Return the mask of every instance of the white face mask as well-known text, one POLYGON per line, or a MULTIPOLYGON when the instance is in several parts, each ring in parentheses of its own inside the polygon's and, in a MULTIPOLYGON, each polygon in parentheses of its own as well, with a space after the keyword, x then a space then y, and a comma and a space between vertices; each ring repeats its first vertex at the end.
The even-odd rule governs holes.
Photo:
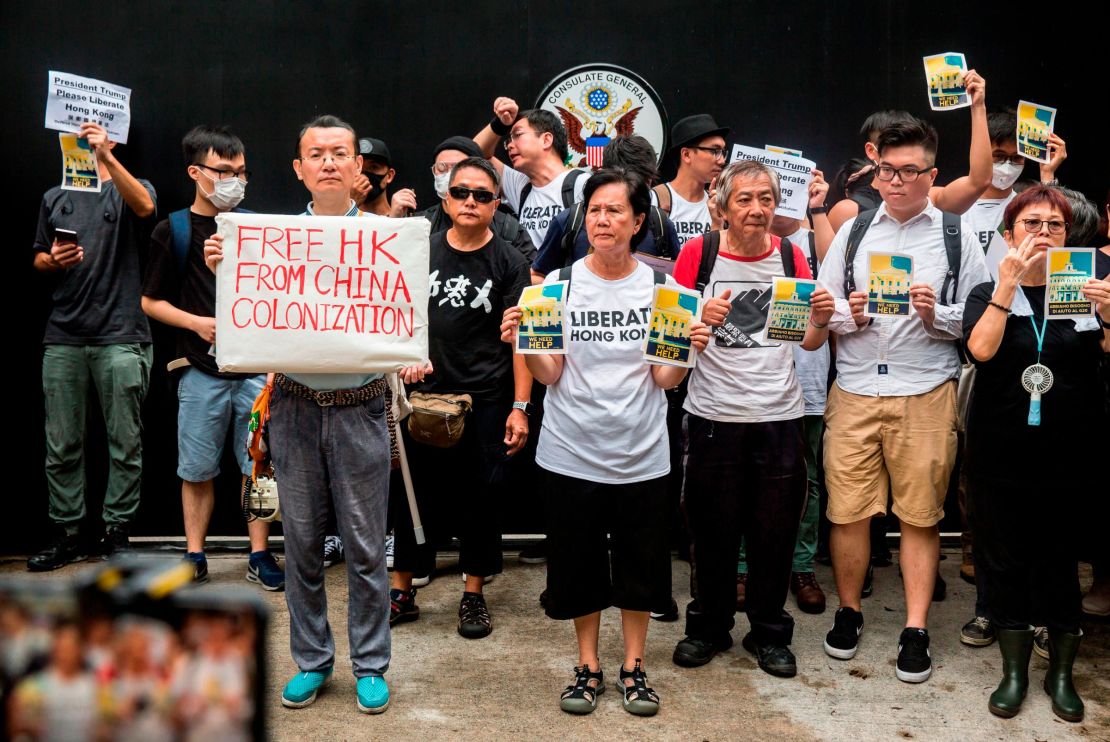
POLYGON ((206 198, 220 211, 229 211, 239 204, 244 198, 246 184, 237 177, 221 180, 214 179, 204 173, 207 178, 213 183, 213 191, 209 194, 205 194, 206 198))
POLYGON ((449 185, 450 171, 446 173, 434 175, 434 187, 437 195, 441 200, 445 200, 448 196, 448 189, 449 185))
POLYGON ((992 186, 999 190, 1007 190, 1012 187, 1021 174, 1024 168, 1024 164, 1020 165, 1015 165, 1008 162, 993 164, 992 186))

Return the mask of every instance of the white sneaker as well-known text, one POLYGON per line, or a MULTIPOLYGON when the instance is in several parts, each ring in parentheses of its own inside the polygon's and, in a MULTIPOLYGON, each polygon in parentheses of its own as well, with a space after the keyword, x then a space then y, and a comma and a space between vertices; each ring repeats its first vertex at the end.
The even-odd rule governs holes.
POLYGON ((431 575, 418 576, 414 576, 412 580, 412 586, 417 588, 426 586, 430 584, 431 580, 431 575))
POLYGON ((394 567, 394 561, 395 539, 394 535, 392 532, 386 537, 385 548, 385 554, 387 569, 392 570, 394 567))
MULTIPOLYGON (((483 578, 483 584, 488 584, 493 581, 495 575, 488 575, 483 578)), ((467 573, 462 573, 462 578, 465 583, 468 576, 467 573)))

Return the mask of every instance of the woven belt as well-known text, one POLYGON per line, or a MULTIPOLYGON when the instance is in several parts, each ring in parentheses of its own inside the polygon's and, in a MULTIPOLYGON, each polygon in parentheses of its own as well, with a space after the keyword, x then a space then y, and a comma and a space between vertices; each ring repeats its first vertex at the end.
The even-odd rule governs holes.
POLYGON ((359 405, 384 394, 389 390, 388 384, 384 378, 376 379, 361 387, 353 389, 343 389, 323 391, 314 390, 279 373, 275 379, 277 386, 286 392, 312 401, 322 407, 359 405))

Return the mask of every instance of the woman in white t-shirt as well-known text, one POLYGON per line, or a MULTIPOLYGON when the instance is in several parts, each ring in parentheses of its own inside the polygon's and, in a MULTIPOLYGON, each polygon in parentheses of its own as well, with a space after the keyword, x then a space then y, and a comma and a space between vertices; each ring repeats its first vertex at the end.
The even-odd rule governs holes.
MULTIPOLYGON (((666 479, 669 469, 664 389, 676 387, 686 374, 683 367, 647 364, 642 353, 654 287, 661 277, 633 257, 650 204, 648 187, 638 176, 618 168, 597 171, 585 185, 586 228, 593 252, 572 265, 564 310, 567 331, 566 355, 526 355, 529 371, 548 388, 535 462, 542 468, 549 543, 547 615, 556 619, 574 619, 579 651, 575 681, 561 694, 560 707, 570 713, 591 713, 604 686, 597 653, 601 610, 614 605, 621 609, 625 654, 620 674, 624 708, 636 715, 653 715, 659 709, 659 696, 647 684, 642 662, 651 608, 665 603, 671 598, 666 479)), ((518 306, 505 311, 502 339, 513 342, 522 312, 518 306)), ((699 322, 692 324, 692 344, 699 353, 708 344, 709 330, 699 322)), ((560 279, 559 272, 548 275, 547 283, 560 279)))

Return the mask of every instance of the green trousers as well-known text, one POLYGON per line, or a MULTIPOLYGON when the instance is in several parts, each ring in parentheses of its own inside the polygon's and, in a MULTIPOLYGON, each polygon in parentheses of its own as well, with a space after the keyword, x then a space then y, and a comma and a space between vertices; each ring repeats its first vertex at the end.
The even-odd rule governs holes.
MULTIPOLYGON (((807 495, 805 509, 802 515, 794 551, 792 572, 798 573, 813 572, 818 538, 818 528, 820 516, 820 484, 818 478, 818 454, 824 428, 824 420, 822 415, 805 415, 804 420, 804 434, 806 445, 805 457, 807 468, 807 495)), ((737 573, 747 574, 746 552, 743 541, 741 541, 737 573)))
POLYGON ((46 344, 43 359, 43 388, 45 399, 46 461, 45 468, 49 494, 49 515, 54 522, 69 533, 76 533, 86 512, 85 493, 85 446, 87 406, 90 388, 95 389, 104 417, 110 461, 110 466, 103 508, 103 519, 106 526, 129 524, 134 520, 139 506, 142 464, 141 407, 149 386, 152 351, 150 344, 127 344, 78 346, 46 344))

